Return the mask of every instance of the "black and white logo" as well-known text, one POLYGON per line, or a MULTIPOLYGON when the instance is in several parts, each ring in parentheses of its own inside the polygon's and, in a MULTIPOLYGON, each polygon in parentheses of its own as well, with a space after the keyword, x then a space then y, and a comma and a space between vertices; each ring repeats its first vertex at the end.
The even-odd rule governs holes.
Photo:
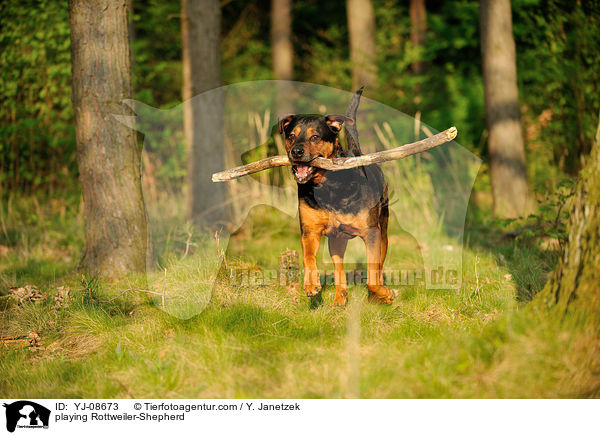
POLYGON ((43 428, 48 429, 49 421, 51 411, 43 406, 31 401, 22 400, 7 404, 2 405, 6 408, 6 427, 9 432, 14 432, 16 428, 24 428, 28 429, 43 428))

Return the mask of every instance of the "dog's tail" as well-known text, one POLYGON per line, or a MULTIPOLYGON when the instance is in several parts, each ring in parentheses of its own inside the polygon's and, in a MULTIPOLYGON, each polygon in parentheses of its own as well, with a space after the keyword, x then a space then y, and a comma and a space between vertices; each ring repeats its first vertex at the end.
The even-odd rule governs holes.
POLYGON ((358 156, 363 155, 359 143, 356 119, 358 107, 360 102, 360 99, 364 89, 364 86, 355 92, 347 108, 345 115, 355 121, 352 125, 345 124, 346 133, 347 133, 348 150, 351 156, 358 156))

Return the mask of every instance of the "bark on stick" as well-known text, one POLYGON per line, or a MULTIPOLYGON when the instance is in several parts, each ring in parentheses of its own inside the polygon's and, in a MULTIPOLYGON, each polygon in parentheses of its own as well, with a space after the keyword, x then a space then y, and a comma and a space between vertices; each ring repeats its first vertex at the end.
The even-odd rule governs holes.
MULTIPOLYGON (((457 130, 454 126, 444 131, 428 138, 392 149, 355 157, 337 158, 333 159, 317 158, 311 162, 311 166, 334 171, 347 169, 379 163, 387 161, 402 159, 411 155, 423 152, 453 140, 457 134, 457 130)), ((276 167, 292 165, 287 156, 275 156, 213 174, 212 179, 213 182, 221 182, 231 180, 267 169, 276 167)))

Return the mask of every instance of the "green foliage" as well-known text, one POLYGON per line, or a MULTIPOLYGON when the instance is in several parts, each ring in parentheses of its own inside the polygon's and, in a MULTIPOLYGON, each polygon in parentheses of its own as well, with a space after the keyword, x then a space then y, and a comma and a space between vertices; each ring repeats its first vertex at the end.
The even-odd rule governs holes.
POLYGON ((131 16, 130 35, 133 64, 133 86, 136 99, 157 107, 171 106, 181 101, 181 85, 182 81, 181 58, 181 2, 153 0, 133 1, 134 10, 131 16))
POLYGON ((3 193, 11 190, 52 192, 56 188, 71 188, 76 179, 75 147, 70 84, 71 73, 68 10, 68 1, 40 0, 2 2, 0 9, 0 98, 0 186, 3 193))
POLYGON ((567 178, 560 181, 556 186, 556 190, 550 193, 537 191, 543 195, 543 199, 538 199, 538 209, 536 214, 531 215, 536 221, 536 228, 532 235, 535 236, 545 235, 557 240, 561 246, 565 243, 568 237, 567 228, 566 224, 569 217, 569 202, 575 193, 576 183, 576 179, 572 178, 567 178))
POLYGON ((600 104, 600 51, 600 4, 594 0, 573 1, 559 0, 521 0, 514 3, 514 31, 517 42, 519 80, 521 89, 521 102, 526 105, 529 122, 542 128, 539 136, 528 139, 542 142, 552 149, 555 164, 572 176, 581 168, 583 159, 591 151, 600 104))
POLYGON ((440 130, 455 125, 461 133, 458 142, 481 155, 486 155, 480 139, 485 126, 483 103, 483 84, 480 70, 478 1, 427 3, 427 30, 425 46, 415 48, 410 40, 411 24, 407 5, 398 5, 390 1, 375 2, 377 25, 377 44, 379 59, 378 63, 381 89, 378 96, 383 102, 414 116, 418 111, 422 116, 422 121, 440 130), (418 60, 424 62, 424 72, 418 75, 412 71, 411 64, 418 60))
MULTIPOLYGON (((0 184, 3 194, 12 190, 50 193, 78 186, 70 84, 70 45, 67 1, 28 0, 3 2, 0 8, 0 184)), ((517 49, 518 75, 530 178, 533 184, 552 189, 561 172, 574 174, 589 151, 600 104, 600 53, 600 8, 595 0, 517 0, 512 2, 514 32, 517 49)), ((453 125, 458 126, 460 143, 483 157, 487 157, 479 36, 479 3, 475 0, 427 1, 427 31, 425 45, 419 49, 411 44, 408 4, 387 0, 374 0, 379 90, 367 89, 366 95, 412 115, 420 112, 422 121, 438 129, 453 125), (418 59, 424 63, 423 73, 415 74, 410 65, 418 59)), ((179 1, 135 0, 130 26, 133 58, 133 79, 136 98, 154 107, 169 108, 179 104, 181 99, 181 29, 179 1)), ((351 75, 345 7, 343 3, 303 0, 292 3, 295 79, 351 90, 351 75)), ((270 44, 270 2, 233 0, 222 4, 222 75, 224 84, 273 78, 270 44)), ((170 146, 161 148, 166 154, 146 143, 153 164, 157 165, 154 176, 166 185, 181 179, 185 171, 185 148, 180 138, 170 146)))
POLYGON ((264 13, 264 7, 268 8, 270 4, 261 4, 257 2, 232 2, 222 8, 223 22, 223 37, 221 42, 222 70, 222 80, 224 84, 229 84, 242 81, 263 80, 273 79, 272 64, 269 37, 270 33, 268 15, 264 13))
POLYGON ((549 192, 540 187, 536 191, 538 198, 538 206, 536 212, 529 215, 528 217, 519 219, 496 219, 493 223, 507 230, 514 235, 516 241, 531 239, 548 238, 562 247, 568 238, 567 225, 569 217, 569 204, 575 193, 576 183, 576 178, 565 178, 558 182, 554 191, 549 192))

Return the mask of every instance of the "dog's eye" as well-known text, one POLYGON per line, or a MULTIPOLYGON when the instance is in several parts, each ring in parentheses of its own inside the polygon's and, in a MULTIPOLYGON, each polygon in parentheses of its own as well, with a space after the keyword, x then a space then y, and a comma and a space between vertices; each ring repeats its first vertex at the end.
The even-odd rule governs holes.
POLYGON ((321 138, 317 135, 313 135, 310 139, 311 141, 315 142, 319 140, 321 138))
POLYGON ((291 133, 290 133, 288 137, 288 139, 292 140, 295 139, 295 134, 291 133))

